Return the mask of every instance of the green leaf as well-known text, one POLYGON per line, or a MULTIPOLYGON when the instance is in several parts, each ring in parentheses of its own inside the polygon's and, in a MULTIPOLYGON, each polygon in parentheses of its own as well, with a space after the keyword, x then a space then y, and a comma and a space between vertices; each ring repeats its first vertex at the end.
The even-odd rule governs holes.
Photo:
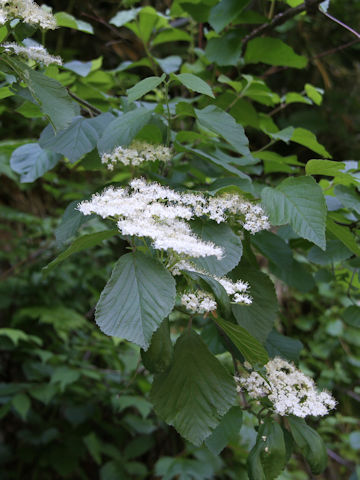
POLYGON ((183 437, 196 445, 200 445, 220 423, 221 417, 225 415, 235 400, 236 392, 234 381, 219 361, 211 354, 199 335, 188 329, 177 341, 175 345, 173 362, 171 368, 166 372, 155 377, 151 392, 151 400, 158 415, 175 428, 183 437))
POLYGON ((143 418, 146 418, 152 410, 152 404, 147 400, 144 397, 131 395, 124 395, 115 395, 112 399, 112 404, 114 408, 117 412, 123 411, 124 409, 131 408, 135 408, 139 411, 143 418))
POLYGON ((318 265, 330 265, 334 263, 342 262, 352 256, 352 252, 339 240, 335 239, 330 239, 332 240, 327 240, 327 246, 325 252, 315 246, 310 249, 308 253, 308 260, 318 265))
POLYGON ((230 65, 235 66, 239 63, 241 55, 242 47, 241 41, 243 34, 241 31, 231 30, 219 38, 210 38, 207 43, 205 51, 206 56, 209 61, 215 63, 220 66, 226 66, 230 65))
POLYGON ((36 143, 32 143, 23 145, 13 151, 10 161, 10 165, 13 171, 20 174, 20 181, 23 183, 30 183, 41 177, 45 173, 53 168, 58 163, 62 156, 56 153, 43 149, 36 143))
POLYGON ((251 238, 251 243, 265 256, 270 260, 270 269, 272 273, 289 285, 300 290, 300 291, 307 292, 316 286, 312 275, 308 272, 303 264, 294 259, 292 250, 286 242, 280 237, 268 231, 259 232, 251 238))
POLYGON ((248 145, 249 143, 242 126, 236 123, 235 119, 229 114, 214 105, 210 105, 201 110, 195 109, 196 115, 200 124, 211 131, 216 133, 225 139, 235 150, 237 152, 245 156, 250 156, 250 153, 248 145))
POLYGON ((314 87, 313 85, 307 83, 306 85, 305 83, 305 91, 309 99, 310 99, 317 105, 321 105, 324 91, 322 89, 314 87))
POLYGON ((265 349, 258 340, 251 335, 241 326, 216 318, 216 322, 234 344, 248 362, 253 365, 258 364, 263 365, 267 363, 269 359, 265 349))
POLYGON ((173 347, 170 336, 170 331, 169 320, 165 319, 157 330, 153 334, 150 345, 147 351, 141 350, 141 356, 144 366, 152 373, 161 373, 167 370, 171 363, 173 355, 173 347))
POLYGON ((292 48, 279 39, 270 37, 260 37, 250 40, 248 44, 245 55, 245 59, 246 63, 257 63, 261 62, 267 64, 277 66, 287 66, 301 69, 307 65, 307 59, 304 57, 296 54, 292 48))
POLYGON ((232 305, 232 311, 239 325, 246 329, 252 336, 262 343, 265 343, 267 337, 272 329, 278 310, 278 302, 273 284, 267 275, 252 267, 243 267, 241 265, 235 270, 236 276, 248 282, 250 286, 250 294, 253 300, 252 304, 244 306, 240 305, 232 305))
POLYGON ((324 250, 326 247, 325 228, 326 214, 326 203, 321 188, 312 177, 290 177, 281 182, 275 189, 267 187, 262 190, 262 203, 269 217, 271 225, 281 225, 290 224, 294 231, 300 236, 314 243, 324 250))
POLYGON ((97 142, 109 123, 116 117, 109 113, 104 113, 94 118, 86 119, 82 117, 76 117, 67 129, 59 132, 55 135, 50 125, 42 132, 39 143, 42 148, 58 153, 62 154, 66 157, 73 163, 87 153, 91 152, 96 146, 97 142))
POLYGON ((151 42, 152 46, 153 46, 169 42, 175 42, 179 41, 190 42, 192 41, 192 37, 186 31, 174 28, 170 29, 167 29, 159 32, 151 42))
POLYGON ((109 23, 114 25, 118 27, 121 27, 127 23, 135 19, 140 9, 136 8, 132 8, 134 9, 126 10, 122 10, 118 12, 115 16, 110 19, 109 23))
POLYGON ((60 366, 54 369, 51 378, 51 384, 59 383, 61 391, 64 391, 67 386, 72 384, 77 381, 80 377, 80 371, 68 367, 64 365, 65 366, 60 366))
POLYGON ((352 252, 356 255, 360 257, 360 248, 357 243, 354 235, 349 228, 342 225, 338 225, 329 215, 326 224, 327 230, 333 234, 337 238, 352 252))
POLYGON ((293 438, 296 444, 299 448, 309 464, 311 471, 315 474, 320 474, 326 468, 327 462, 327 454, 325 445, 319 434, 313 429, 306 424, 305 420, 289 415, 288 420, 293 438))
POLYGON ((336 185, 334 191, 335 195, 340 201, 343 205, 345 207, 355 211, 356 213, 360 215, 360 196, 358 190, 354 188, 347 187, 343 185, 336 185))
POLYGON ((152 90, 153 90, 164 81, 166 75, 164 73, 161 77, 153 76, 144 79, 139 82, 133 87, 127 90, 128 98, 129 103, 133 102, 152 90))
POLYGON ((333 158, 327 151, 323 145, 318 142, 315 135, 310 131, 303 128, 295 128, 294 132, 291 139, 294 142, 304 146, 319 154, 326 158, 333 158))
POLYGON ((348 307, 343 311, 342 317, 346 324, 353 327, 358 328, 360 328, 360 307, 358 306, 353 305, 348 307))
POLYGON ((60 83, 53 79, 48 77, 37 71, 29 69, 24 72, 24 76, 29 88, 30 92, 40 105, 42 111, 49 119, 55 130, 58 131, 67 127, 75 116, 79 114, 79 106, 72 100, 67 91, 60 83))
POLYGON ((220 32, 234 20, 250 2, 250 0, 222 0, 210 10, 209 22, 213 29, 218 33, 220 32))
POLYGON ((29 398, 26 394, 22 393, 19 393, 13 397, 11 402, 13 407, 20 416, 25 421, 29 410, 31 406, 31 402, 29 398))
POLYGON ((120 233, 118 230, 107 230, 85 235, 75 240, 72 245, 59 255, 51 262, 43 268, 43 271, 47 273, 53 269, 57 265, 73 254, 93 247, 100 244, 104 241, 120 233))
POLYGON ((345 164, 341 162, 334 161, 328 160, 313 159, 308 161, 305 168, 307 175, 318 175, 331 176, 346 180, 346 179, 351 176, 341 171, 345 169, 345 164))
POLYGON ((293 361, 298 361, 300 352, 303 348, 303 344, 298 340, 285 336, 279 333, 274 329, 269 335, 266 341, 265 347, 271 358, 279 356, 288 360, 293 361))
POLYGON ((100 465, 102 463, 101 450, 102 445, 97 436, 94 432, 92 432, 82 438, 89 452, 96 463, 96 464, 100 465))
POLYGON ((93 34, 94 32, 92 25, 84 21, 76 19, 75 17, 66 12, 58 12, 54 14, 58 27, 65 27, 70 28, 86 33, 93 34))
POLYGON ((284 468, 286 463, 286 449, 284 435, 282 430, 278 423, 271 419, 266 418, 260 426, 257 437, 256 443, 249 455, 248 460, 248 468, 249 480, 275 480, 284 468))
POLYGON ((136 108, 136 109, 121 115, 110 123, 109 124, 98 142, 98 149, 100 154, 107 152, 111 152, 116 146, 128 146, 134 138, 140 131, 150 120, 152 113, 144 108, 136 108))
POLYGON ((224 256, 220 261, 214 256, 193 259, 192 262, 211 274, 218 276, 222 276, 232 270, 240 261, 242 254, 242 245, 240 237, 234 233, 232 229, 225 223, 218 224, 214 221, 207 221, 198 220, 191 222, 191 228, 202 240, 212 242, 223 249, 224 253, 224 256))
POLYGON ((167 57, 162 59, 158 58, 155 58, 156 62, 160 65, 160 67, 164 73, 169 74, 178 71, 183 61, 181 57, 177 55, 171 55, 167 57))
POLYGON ((215 455, 219 455, 224 448, 231 442, 234 442, 238 439, 240 430, 242 423, 242 411, 240 407, 236 406, 230 409, 221 420, 220 424, 217 426, 210 436, 206 438, 205 443, 209 450, 215 455))
POLYGON ((95 320, 102 331, 108 335, 124 338, 135 343, 144 349, 148 348, 153 333, 160 325, 163 319, 172 311, 175 301, 175 281, 171 274, 163 267, 161 263, 137 251, 122 256, 115 265, 110 279, 102 292, 96 308, 95 320))
POLYGON ((72 201, 67 207, 61 219, 59 226, 55 229, 56 243, 58 247, 62 247, 65 242, 76 234, 79 229, 81 225, 87 222, 92 218, 94 218, 94 215, 86 216, 84 215, 77 209, 78 201, 72 201))
POLYGON ((209 85, 203 80, 199 77, 195 75, 188 73, 184 73, 177 75, 173 74, 173 77, 177 79, 180 83, 190 90, 194 91, 201 94, 204 94, 213 98, 215 98, 213 93, 209 85))
POLYGON ((38 337, 37 336, 29 335, 23 331, 19 329, 11 328, 0 328, 0 336, 4 336, 8 338, 13 342, 15 346, 17 346, 20 340, 27 342, 32 341, 36 343, 41 345, 42 344, 42 340, 38 337))

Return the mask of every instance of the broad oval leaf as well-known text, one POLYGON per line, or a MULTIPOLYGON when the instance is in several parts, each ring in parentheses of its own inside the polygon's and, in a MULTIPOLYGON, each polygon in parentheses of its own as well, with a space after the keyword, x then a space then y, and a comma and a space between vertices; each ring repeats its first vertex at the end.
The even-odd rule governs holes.
POLYGON ((312 472, 315 474, 320 474, 326 468, 327 462, 327 454, 325 445, 319 434, 313 429, 307 425, 304 419, 292 416, 288 416, 288 420, 293 438, 296 444, 300 449, 305 458, 309 464, 312 472))
POLYGON ((17 173, 20 174, 20 181, 23 183, 30 183, 41 177, 45 173, 54 167, 58 163, 62 156, 56 153, 43 149, 36 143, 33 143, 21 146, 14 151, 11 156, 10 163, 11 168, 17 173))
POLYGON ((225 321, 219 318, 218 317, 215 321, 230 339, 248 362, 251 364, 259 364, 263 365, 267 363, 269 359, 266 351, 259 341, 247 332, 244 328, 230 322, 225 321))
POLYGON ((304 57, 296 54, 292 48, 279 39, 270 37, 260 37, 250 40, 247 46, 245 57, 246 63, 257 63, 261 62, 267 64, 277 66, 286 66, 303 69, 307 64, 307 59, 304 57))
POLYGON ((180 81, 180 83, 190 90, 194 91, 201 94, 204 94, 213 98, 215 97, 209 85, 203 80, 199 77, 195 75, 188 73, 181 73, 183 74, 173 75, 176 79, 180 81))
POLYGON ((133 87, 127 90, 128 100, 130 103, 140 98, 144 95, 157 87, 165 78, 165 73, 160 77, 156 76, 152 76, 144 79, 139 82, 133 87))
POLYGON ((171 425, 185 438, 196 445, 200 445, 219 424, 221 419, 233 404, 236 396, 236 390, 234 381, 216 357, 211 354, 199 335, 192 330, 188 330, 178 339, 175 345, 173 363, 168 371, 155 377, 151 392, 151 400, 158 415, 171 425))
POLYGON ((129 144, 137 134, 150 120, 152 113, 144 108, 138 108, 126 113, 117 118, 110 123, 98 142, 98 150, 100 154, 107 152, 111 152, 116 146, 125 146, 129 144))
POLYGON ((162 373, 170 366, 173 355, 173 347, 170 336, 170 331, 169 320, 165 319, 157 330, 153 334, 150 345, 147 351, 141 350, 141 355, 144 366, 152 373, 162 373))
POLYGON ((110 279, 102 292, 96 308, 95 319, 101 330, 107 335, 124 338, 135 343, 144 349, 148 348, 153 332, 159 327, 162 321, 173 309, 176 294, 175 281, 171 274, 163 267, 161 263, 137 251, 122 256, 115 265, 110 279))
POLYGON ((236 122, 232 116, 214 105, 210 105, 201 110, 195 109, 196 116, 201 125, 223 137, 235 150, 237 152, 245 156, 250 155, 249 147, 249 143, 242 126, 236 122))
POLYGON ((261 195, 263 205, 269 217, 271 224, 276 225, 290 224, 294 231, 300 236, 314 243, 324 250, 326 247, 325 228, 326 222, 326 203, 321 188, 312 177, 290 177, 281 182, 275 189, 268 187, 264 188, 261 195))
POLYGON ((237 278, 248 281, 250 288, 250 294, 253 300, 252 304, 244 306, 242 305, 232 305, 232 311, 239 325, 246 329, 252 336, 264 344, 272 328, 278 311, 278 303, 273 283, 267 275, 254 268, 248 267, 242 268, 241 264, 236 270, 237 278))
POLYGON ((242 423, 242 411, 240 407, 234 406, 229 410, 221 420, 220 424, 216 428, 212 433, 205 441, 205 443, 209 450, 215 455, 219 455, 224 448, 232 441, 236 441, 239 435, 240 430, 242 423))
POLYGON ((218 276, 222 276, 235 268, 241 259, 242 253, 242 243, 240 237, 236 235, 230 227, 224 223, 218 224, 215 222, 197 220, 191 223, 191 228, 202 240, 212 242, 223 249, 224 253, 224 256, 220 261, 214 256, 193 259, 193 263, 197 265, 210 274, 218 276))

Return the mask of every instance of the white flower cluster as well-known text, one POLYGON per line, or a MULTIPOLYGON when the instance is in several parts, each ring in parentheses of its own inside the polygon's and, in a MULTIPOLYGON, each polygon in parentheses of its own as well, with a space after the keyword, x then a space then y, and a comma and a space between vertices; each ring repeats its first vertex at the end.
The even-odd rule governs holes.
POLYGON ((116 147, 112 152, 103 154, 101 158, 101 162, 106 165, 109 170, 113 170, 115 164, 120 163, 126 166, 128 165, 137 166, 144 162, 153 162, 157 160, 164 162, 171 160, 171 149, 162 145, 155 146, 146 142, 138 141, 133 141, 129 148, 125 148, 121 146, 116 147))
POLYGON ((5 43, 1 45, 7 53, 13 53, 27 58, 35 61, 36 62, 40 62, 47 66, 51 64, 55 64, 62 65, 62 59, 58 56, 54 56, 50 55, 46 49, 42 45, 37 46, 33 46, 25 47, 12 42, 13 43, 5 43))
POLYGON ((58 26, 55 18, 52 14, 41 7, 31 0, 0 0, 0 24, 3 24, 13 19, 21 19, 26 23, 39 26, 44 29, 54 29, 58 26))
POLYGON ((303 418, 307 416, 323 416, 336 407, 336 402, 332 396, 326 391, 319 392, 316 388, 315 382, 299 370, 291 363, 284 360, 279 357, 275 357, 265 365, 266 375, 266 380, 258 373, 254 371, 249 375, 245 377, 234 377, 239 384, 238 389, 244 388, 252 398, 257 399, 267 396, 272 403, 275 412, 281 416, 290 415, 294 415, 303 418))
POLYGON ((212 275, 207 272, 196 267, 190 262, 184 259, 183 259, 170 266, 169 268, 171 272, 174 276, 180 275, 182 270, 186 270, 195 272, 203 274, 214 279, 220 283, 223 287, 233 303, 246 305, 250 305, 252 302, 252 297, 247 293, 249 288, 249 283, 239 280, 233 283, 228 277, 219 277, 215 275, 212 275))
POLYGON ((183 294, 181 298, 181 302, 187 309, 193 313, 200 313, 200 314, 211 311, 216 310, 217 304, 213 296, 208 293, 204 291, 199 290, 194 293, 183 294))
POLYGON ((94 195, 91 200, 80 203, 77 208, 85 215, 95 213, 104 218, 110 217, 117 221, 118 228, 125 235, 151 238, 154 249, 165 250, 170 250, 179 254, 195 258, 209 256, 216 256, 219 260, 223 255, 223 249, 210 242, 205 242, 195 235, 186 221, 191 219, 194 214, 187 196, 155 183, 147 183, 142 179, 135 179, 130 182, 130 188, 121 188, 115 189, 110 187, 101 194, 94 195))

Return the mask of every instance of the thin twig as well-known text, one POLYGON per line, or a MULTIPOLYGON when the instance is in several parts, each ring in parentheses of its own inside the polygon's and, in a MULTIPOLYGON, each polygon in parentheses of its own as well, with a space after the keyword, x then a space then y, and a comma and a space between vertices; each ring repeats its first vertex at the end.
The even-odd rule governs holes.
POLYGON ((79 103, 83 105, 96 114, 99 115, 103 112, 85 100, 79 97, 68 89, 67 89, 70 96, 79 103))
POLYGON ((342 22, 335 17, 334 17, 330 14, 322 10, 320 10, 324 15, 333 21, 349 31, 353 34, 359 39, 360 39, 360 33, 359 33, 352 28, 346 24, 342 22))
POLYGON ((354 466, 353 462, 350 461, 343 458, 331 449, 327 449, 327 452, 329 456, 330 457, 338 463, 345 466, 350 469, 352 470, 354 466))
POLYGON ((309 0, 306 4, 304 3, 296 7, 287 9, 286 11, 278 14, 268 23, 264 24, 259 27, 255 29, 242 39, 242 47, 243 51, 244 51, 249 41, 267 32, 272 30, 276 27, 283 24, 288 20, 308 9, 310 5, 310 7, 319 5, 323 0, 309 0))

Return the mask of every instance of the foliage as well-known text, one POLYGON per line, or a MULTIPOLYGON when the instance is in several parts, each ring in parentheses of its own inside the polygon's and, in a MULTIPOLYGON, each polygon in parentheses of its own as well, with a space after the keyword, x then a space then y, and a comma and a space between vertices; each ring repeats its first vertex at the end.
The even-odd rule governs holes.
POLYGON ((359 478, 355 452, 359 445, 355 411, 359 398, 359 261, 360 177, 353 144, 340 152, 333 144, 338 132, 329 126, 312 128, 327 109, 334 112, 340 100, 329 89, 329 76, 309 46, 318 44, 320 28, 337 28, 325 14, 349 17, 349 9, 338 2, 306 2, 271 0, 260 7, 254 2, 235 0, 174 0, 167 11, 160 1, 156 8, 131 1, 85 16, 94 26, 80 19, 79 5, 60 12, 54 1, 58 30, 46 32, 33 23, 8 19, 0 29, 1 42, 11 40, 29 47, 41 42, 64 58, 63 66, 42 63, 1 51, 1 111, 11 112, 12 123, 3 118, 4 140, 0 145, 0 172, 4 180, 3 231, 1 304, 4 314, 0 330, 1 357, 0 416, 5 424, 0 453, 5 478, 22 478, 30 473, 33 478, 178 478, 303 479, 312 473, 327 478, 359 478), (211 255, 192 259, 155 245, 148 235, 130 235, 118 230, 114 216, 82 215, 77 205, 110 185, 123 189, 140 176, 181 195, 191 192, 210 202, 238 195, 243 203, 262 205, 272 227, 253 234, 243 213, 217 222, 205 215, 188 223, 200 242, 212 242, 225 252, 221 259, 211 255), (264 363, 277 356, 296 363, 323 388, 332 390, 338 403, 337 412, 322 420, 274 415, 271 403, 266 397, 257 402, 236 389, 233 374, 246 375, 247 363, 264 377, 264 363), (171 147, 171 161, 150 161, 137 165, 128 160, 107 171, 100 158, 120 146, 133 156, 135 142, 171 147), (191 313, 181 304, 181 294, 202 289, 218 306, 208 312, 191 313), (232 283, 248 281, 252 304, 238 303, 221 280, 225 274, 232 283), (115 53, 100 56, 101 25, 107 28, 106 38, 115 53), (298 30, 315 40, 305 46, 295 39, 298 30), (84 45, 92 45, 99 57, 86 57, 84 45), (189 263, 176 276, 173 269, 183 259, 189 263), (65 32, 79 40, 78 47, 71 46, 65 32), (277 22, 278 12, 285 12, 286 23, 277 22), (316 80, 314 65, 320 73, 323 84, 316 80))

